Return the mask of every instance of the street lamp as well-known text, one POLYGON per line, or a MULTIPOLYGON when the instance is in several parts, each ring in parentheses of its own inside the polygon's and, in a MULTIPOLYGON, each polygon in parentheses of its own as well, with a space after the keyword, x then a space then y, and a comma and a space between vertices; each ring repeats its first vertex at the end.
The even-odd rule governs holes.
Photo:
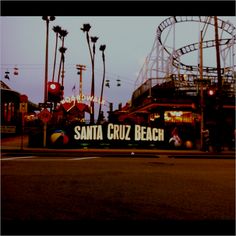
POLYGON ((101 45, 99 49, 101 51, 102 51, 103 67, 103 77, 101 91, 100 102, 99 106, 98 119, 98 123, 99 123, 102 117, 101 110, 102 105, 103 93, 105 78, 105 56, 104 52, 106 47, 106 45, 101 45))
MULTIPOLYGON (((48 99, 48 47, 49 29, 49 22, 55 20, 55 16, 43 16, 42 18, 45 22, 46 20, 46 45, 45 62, 45 76, 44 99, 44 104, 46 104, 48 99)), ((46 140, 47 126, 47 122, 44 123, 43 134, 43 147, 46 147, 46 140)))
POLYGON ((46 45, 45 62, 45 76, 44 93, 44 103, 48 102, 47 101, 47 91, 48 75, 48 45, 49 29, 49 23, 50 21, 54 21, 55 20, 55 16, 43 16, 42 18, 45 22, 46 20, 46 45))
MULTIPOLYGON (((94 96, 94 70, 95 52, 95 43, 97 42, 98 38, 99 37, 91 37, 91 41, 93 44, 93 54, 92 52, 89 37, 89 31, 91 27, 91 25, 89 24, 83 24, 83 27, 80 29, 85 33, 86 31, 86 37, 89 50, 90 56, 92 67, 92 73, 91 90, 91 95, 92 99, 94 96)), ((91 98, 90 107, 91 107, 90 122, 92 124, 94 124, 94 103, 93 99, 92 100, 91 98)))

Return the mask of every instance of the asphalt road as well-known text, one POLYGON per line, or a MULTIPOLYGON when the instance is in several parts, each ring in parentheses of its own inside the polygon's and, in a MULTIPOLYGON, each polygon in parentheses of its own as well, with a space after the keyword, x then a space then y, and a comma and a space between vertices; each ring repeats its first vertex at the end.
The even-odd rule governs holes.
POLYGON ((70 155, 46 155, 40 156, 22 153, 7 154, 1 156, 1 192, 2 234, 106 234, 225 234, 235 234, 235 159, 201 158, 170 158, 165 154, 151 156, 132 153, 121 157, 103 156, 98 153, 80 156, 70 155))

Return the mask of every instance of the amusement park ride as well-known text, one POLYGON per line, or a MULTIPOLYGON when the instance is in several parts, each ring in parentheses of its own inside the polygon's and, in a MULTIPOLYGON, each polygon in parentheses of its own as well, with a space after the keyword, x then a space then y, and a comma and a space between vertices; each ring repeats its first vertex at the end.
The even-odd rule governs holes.
MULTIPOLYGON (((144 100, 154 98, 155 92, 158 88, 166 93, 166 89, 174 89, 174 94, 178 95, 183 94, 188 95, 197 96, 201 88, 205 90, 213 89, 214 91, 219 90, 223 90, 230 97, 234 97, 235 87, 235 58, 234 45, 236 42, 236 30, 234 25, 229 22, 226 22, 218 18, 201 16, 172 16, 161 22, 157 29, 153 46, 142 67, 136 80, 130 110, 134 110, 139 106, 144 104, 139 100, 144 100), (219 39, 214 38, 209 40, 204 40, 204 38, 199 36, 199 41, 176 49, 175 43, 176 31, 175 29, 177 24, 186 23, 194 23, 202 23, 203 28, 200 32, 205 34, 208 26, 213 26, 215 30, 220 31, 221 35, 219 39), (222 66, 217 58, 217 67, 205 66, 206 62, 201 61, 201 55, 197 65, 184 64, 181 60, 184 56, 193 52, 200 52, 204 49, 213 48, 218 48, 223 64, 222 66), (170 35, 173 31, 173 47, 165 45, 170 35), (221 36, 226 34, 228 35, 225 39, 221 36), (162 35, 166 35, 165 39, 162 35)), ((63 91, 59 89, 57 82, 48 82, 48 93, 51 97, 50 101, 54 101, 58 102, 63 100, 63 91)), ((87 69, 85 65, 77 65, 76 68, 80 77, 80 97, 82 97, 82 71, 87 69)), ((109 80, 106 80, 105 86, 109 86, 109 80)), ((158 94, 161 95, 161 90, 158 94)))
MULTIPOLYGON (((234 25, 229 22, 226 22, 217 18, 216 23, 213 17, 194 16, 180 17, 174 16, 176 17, 170 17, 162 22, 157 28, 156 37, 151 51, 147 57, 145 63, 141 69, 135 84, 136 90, 140 85, 144 85, 149 80, 147 88, 153 87, 158 84, 169 81, 172 76, 175 87, 181 90, 193 90, 197 91, 197 84, 199 77, 200 65, 187 65, 181 62, 181 57, 188 53, 195 51, 200 50, 200 41, 195 43, 190 44, 177 49, 173 46, 172 50, 164 45, 167 39, 168 38, 162 39, 162 33, 169 28, 167 35, 167 37, 172 29, 175 33, 175 29, 176 24, 188 22, 199 22, 205 25, 205 29, 210 25, 215 27, 217 22, 219 30, 228 34, 227 38, 221 38, 217 41, 216 39, 202 41, 202 49, 206 49, 212 47, 216 47, 218 43, 221 47, 220 53, 223 60, 223 67, 220 68, 224 82, 230 85, 229 92, 234 92, 234 85, 235 59, 234 45, 236 42, 236 30, 234 25), (183 82, 179 79, 184 77, 183 82)), ((219 67, 202 66, 203 78, 211 84, 217 83, 218 79, 217 71, 219 67)))
MULTIPOLYGON (((165 144, 167 144, 171 134, 171 130, 177 126, 182 134, 183 141, 187 143, 197 143, 200 139, 200 146, 203 147, 203 137, 202 132, 205 128, 209 128, 214 138, 213 143, 219 151, 222 145, 221 136, 226 135, 231 136, 234 130, 235 104, 235 55, 234 46, 236 42, 236 29, 234 25, 227 21, 222 20, 217 17, 203 16, 172 16, 161 22, 157 29, 153 46, 140 71, 136 81, 134 91, 131 98, 131 102, 127 103, 124 107, 120 106, 118 110, 113 111, 112 107, 108 113, 108 122, 98 115, 98 122, 90 122, 90 128, 79 127, 77 123, 74 128, 77 132, 77 137, 89 137, 96 141, 96 137, 103 138, 103 129, 100 125, 106 123, 121 124, 113 128, 108 125, 104 132, 114 131, 114 136, 118 139, 122 133, 122 129, 134 130, 134 136, 136 137, 138 130, 141 130, 141 137, 145 140, 150 139, 155 140, 156 128, 160 129, 159 133, 163 133, 165 144), (199 39, 197 42, 176 48, 175 42, 176 34, 176 26, 183 23, 198 23, 199 27, 199 39), (203 49, 213 48, 215 57, 216 66, 207 65, 203 56, 203 49), (193 52, 198 52, 199 55, 197 64, 191 64, 183 62, 182 58, 186 55, 193 52), (215 37, 207 40, 204 39, 209 26, 213 28, 215 37), (168 46, 167 43, 172 33, 172 46, 168 46), (132 129, 130 125, 135 125, 132 129), (222 128, 224 125, 224 134, 222 128)), ((80 75, 80 95, 65 98, 63 92, 63 86, 55 82, 48 82, 48 91, 50 103, 54 103, 54 108, 52 112, 54 116, 53 122, 56 124, 58 120, 66 118, 67 122, 76 118, 81 125, 85 125, 84 118, 84 112, 91 114, 94 110, 88 105, 84 103, 86 97, 82 93, 82 72, 86 67, 82 65, 76 65, 80 75)), ((100 103, 99 114, 100 115, 103 102, 101 98, 97 98, 93 95, 87 98, 90 104, 96 102, 100 103)), ((104 76, 103 81, 102 90, 105 82, 105 86, 109 86, 109 80, 105 80, 104 76)), ((64 52, 61 53, 63 66, 64 64, 64 52)), ((188 37, 187 33, 184 37, 188 37)))
MULTIPOLYGON (((110 87, 109 80, 105 78, 105 54, 103 58, 103 80, 100 97, 95 96, 91 88, 91 95, 84 95, 82 89, 82 73, 87 67, 83 65, 75 65, 78 71, 80 84, 79 95, 68 97, 64 96, 64 70, 65 54, 64 39, 60 50, 61 56, 57 82, 53 80, 48 82, 47 69, 48 46, 46 46, 45 87, 45 97, 44 102, 39 104, 40 113, 38 117, 44 124, 44 138, 43 145, 46 146, 46 131, 54 129, 63 131, 53 136, 66 138, 65 132, 71 134, 65 140, 73 143, 74 147, 83 141, 88 142, 105 140, 118 142, 122 140, 126 142, 134 140, 140 142, 159 140, 155 143, 156 147, 160 144, 168 147, 172 132, 177 128, 183 143, 191 143, 191 147, 203 148, 203 130, 209 129, 213 144, 219 152, 223 144, 222 137, 227 137, 229 144, 233 138, 235 127, 235 58, 236 28, 232 23, 224 21, 215 16, 171 16, 160 23, 157 28, 154 42, 150 52, 146 58, 136 80, 134 90, 131 96, 131 100, 124 105, 120 104, 118 110, 114 110, 111 102, 107 120, 104 119, 102 108, 105 102, 103 98, 103 86, 110 87), (178 32, 177 27, 182 24, 197 25, 199 34, 197 42, 181 46, 176 46, 178 32), (194 63, 184 60, 186 55, 193 53, 198 53, 198 61, 194 63), (94 103, 99 103, 98 120, 94 120, 94 103), (210 49, 214 52, 210 56, 210 60, 203 56, 203 51, 210 49), (90 124, 85 123, 85 111, 90 115, 90 124), (206 37, 210 27, 211 38, 206 37), (213 66, 208 62, 214 60, 213 66)), ((182 44, 185 38, 191 38, 191 32, 185 31, 181 38, 182 44)), ((50 18, 46 18, 47 28, 50 18)), ((49 138, 53 131, 47 132, 49 138)), ((120 80, 117 80, 117 86, 120 86, 120 80)), ((105 45, 100 50, 104 53, 105 45)), ((69 32, 65 31, 64 37, 69 32)))
MULTIPOLYGON (((212 17, 194 16, 188 16, 184 17, 173 16, 163 21, 157 28, 156 37, 151 51, 147 57, 145 63, 141 69, 135 84, 136 88, 141 84, 145 83, 148 78, 154 78, 152 86, 158 83, 158 79, 159 77, 161 82, 171 74, 176 75, 174 82, 178 81, 179 75, 192 76, 195 78, 199 78, 199 65, 187 65, 181 62, 181 57, 186 54, 200 49, 200 41, 195 43, 190 44, 177 49, 175 49, 175 45, 171 48, 166 46, 165 44, 167 37, 163 40, 162 38, 163 32, 169 28, 167 35, 168 36, 172 29, 175 34, 175 28, 176 24, 188 22, 199 22, 205 25, 205 30, 210 25, 216 27, 217 22, 217 29, 222 31, 221 36, 223 32, 228 33, 228 38, 219 38, 217 42, 215 38, 207 41, 202 41, 202 48, 205 49, 212 47, 216 47, 218 43, 221 47, 220 51, 223 61, 223 67, 221 68, 223 77, 227 78, 227 82, 233 83, 234 61, 235 54, 234 53, 234 45, 236 42, 236 30, 234 25, 229 22, 226 22, 218 18, 216 20, 212 17), (229 64, 227 65, 227 58, 229 64)), ((203 66, 203 77, 212 81, 212 83, 217 82, 217 67, 203 66)), ((184 87, 190 84, 180 84, 184 87)))
MULTIPOLYGON (((236 30, 235 26, 216 17, 190 16, 172 16, 161 22, 157 29, 154 43, 150 53, 148 55, 135 83, 135 88, 129 105, 117 111, 113 115, 113 119, 119 121, 148 123, 154 125, 160 125, 167 129, 168 124, 177 125, 182 129, 192 129, 188 136, 196 136, 191 140, 199 139, 202 147, 203 145, 203 136, 201 131, 207 127, 211 129, 215 140, 216 146, 221 147, 222 126, 228 127, 229 132, 224 134, 231 137, 234 129, 235 105, 235 55, 234 46, 236 42, 236 30), (195 22, 202 26, 199 37, 199 41, 179 48, 175 47, 176 27, 177 24, 195 22), (207 61, 203 61, 203 49, 213 48, 216 61, 216 66, 205 66, 207 61), (185 55, 194 51, 200 53, 198 64, 187 64, 180 61, 185 55), (204 40, 204 36, 209 26, 212 27, 215 33, 215 37, 209 40, 204 40), (166 45, 171 33, 173 37, 173 43, 172 47, 166 45), (174 113, 183 114, 174 118, 174 113), (187 123, 191 123, 190 128, 187 123), (228 124, 226 120, 230 121, 228 124)), ((188 37, 189 32, 185 34, 188 37)))

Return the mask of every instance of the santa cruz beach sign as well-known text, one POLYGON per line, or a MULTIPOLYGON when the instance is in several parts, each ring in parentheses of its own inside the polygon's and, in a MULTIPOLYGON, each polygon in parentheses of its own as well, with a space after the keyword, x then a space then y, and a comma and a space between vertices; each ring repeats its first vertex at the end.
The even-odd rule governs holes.
MULTIPOLYGON (((108 124, 96 125, 72 125, 67 127, 63 129, 62 136, 59 140, 59 143, 50 143, 53 145, 61 145, 62 140, 66 141, 63 146, 67 145, 66 146, 74 148, 82 146, 86 143, 86 144, 91 146, 96 145, 104 144, 111 145, 126 145, 133 144, 137 143, 139 145, 153 144, 158 145, 158 143, 163 143, 164 139, 164 129, 153 127, 144 126, 138 125, 130 125, 122 124, 106 123, 108 124)), ((51 135, 55 135, 52 131, 51 135)))
POLYGON ((95 140, 99 141, 100 140, 105 140, 132 141, 130 140, 137 141, 164 141, 164 130, 162 129, 148 127, 137 125, 132 126, 130 125, 122 125, 109 123, 105 128, 103 125, 80 126, 75 126, 74 129, 74 140, 95 140))

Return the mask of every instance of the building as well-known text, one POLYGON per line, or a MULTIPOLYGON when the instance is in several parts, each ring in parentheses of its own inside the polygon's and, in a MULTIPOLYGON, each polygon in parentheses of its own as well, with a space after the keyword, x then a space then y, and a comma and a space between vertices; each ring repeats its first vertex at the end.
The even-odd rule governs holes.
MULTIPOLYGON (((7 84, 2 81, 0 81, 1 89, 1 136, 7 135, 10 134, 17 134, 21 133, 22 125, 22 115, 20 111, 20 98, 21 94, 18 92, 11 89, 7 84)), ((30 115, 34 117, 34 112, 38 109, 37 105, 29 101, 27 103, 27 112, 25 112, 25 116, 24 117, 26 122, 29 118, 30 120, 30 115)))
POLYGON ((177 127, 180 136, 183 142, 183 148, 186 141, 191 141, 193 147, 200 148, 201 128, 201 121, 204 120, 204 127, 210 129, 212 146, 216 146, 220 137, 225 137, 221 141, 222 145, 231 148, 233 145, 235 125, 235 83, 228 83, 226 79, 223 80, 222 93, 220 101, 217 92, 217 84, 210 77, 203 87, 203 112, 201 109, 200 83, 198 78, 194 76, 189 76, 179 75, 178 77, 172 75, 166 78, 150 78, 135 90, 132 95, 131 102, 123 107, 109 113, 109 117, 110 121, 114 122, 134 124, 148 125, 153 127, 164 128, 165 132, 165 147, 168 147, 170 138, 171 138, 173 129, 177 127))

